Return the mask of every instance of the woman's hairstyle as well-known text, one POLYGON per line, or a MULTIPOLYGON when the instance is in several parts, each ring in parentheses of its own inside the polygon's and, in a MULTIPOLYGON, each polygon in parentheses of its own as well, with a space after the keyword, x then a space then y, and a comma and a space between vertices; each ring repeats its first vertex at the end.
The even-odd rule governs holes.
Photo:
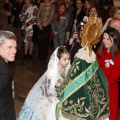
POLYGON ((116 11, 119 10, 120 10, 120 6, 116 6, 118 7, 115 7, 114 12, 114 15, 116 11))
MULTIPOLYGON (((120 54, 120 35, 117 29, 111 27, 107 27, 107 29, 105 30, 103 34, 106 33, 107 33, 110 40, 112 41, 111 38, 112 36, 113 41, 113 45, 110 50, 112 53, 112 58, 116 58, 115 57, 119 52, 120 54)), ((98 51, 98 57, 100 57, 102 53, 102 50, 106 48, 105 47, 103 42, 101 39, 101 44, 98 51)), ((103 35, 102 38, 103 40, 103 35)))
POLYGON ((30 4, 33 4, 34 6, 35 2, 34 0, 33 0, 29 0, 30 4))
MULTIPOLYGON (((91 6, 95 6, 95 4, 94 0, 85 0, 84 4, 85 3, 86 4, 87 1, 90 5, 91 6)), ((84 6, 84 12, 86 12, 86 16, 89 16, 89 10, 86 9, 85 5, 84 6)))
POLYGON ((93 0, 85 0, 85 2, 88 1, 91 6, 95 6, 95 1, 93 0))
POLYGON ((89 13, 88 17, 89 15, 90 17, 90 12, 93 7, 94 8, 96 9, 97 15, 98 17, 98 11, 96 6, 91 6, 88 13, 89 13))
POLYGON ((66 3, 62 0, 60 0, 58 3, 58 8, 63 5, 64 5, 66 9, 66 3))
MULTIPOLYGON (((86 1, 83 0, 79 0, 80 1, 83 3, 86 1)), ((76 0, 75 0, 75 4, 76 3, 78 0, 76 0)))
POLYGON ((66 54, 69 53, 65 47, 63 46, 62 46, 58 48, 57 53, 57 57, 60 59, 62 56, 62 54, 66 54))
POLYGON ((112 7, 109 12, 110 16, 114 18, 114 16, 117 10, 120 10, 120 6, 115 6, 117 7, 112 7))
POLYGON ((7 39, 11 40, 15 40, 16 42, 17 39, 15 35, 13 35, 15 34, 9 31, 0 31, 0 44, 4 43, 6 40, 7 39))

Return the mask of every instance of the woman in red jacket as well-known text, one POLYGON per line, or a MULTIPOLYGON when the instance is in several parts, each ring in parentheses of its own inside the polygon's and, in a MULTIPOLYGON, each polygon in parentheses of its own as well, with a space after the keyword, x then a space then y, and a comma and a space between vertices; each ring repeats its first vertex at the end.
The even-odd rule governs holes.
POLYGON ((120 76, 120 37, 119 32, 115 29, 110 27, 108 28, 104 31, 102 40, 101 45, 99 48, 98 53, 97 51, 97 56, 98 62, 104 73, 108 81, 109 89, 110 104, 109 102, 110 110, 110 120, 118 120, 118 80, 120 76))

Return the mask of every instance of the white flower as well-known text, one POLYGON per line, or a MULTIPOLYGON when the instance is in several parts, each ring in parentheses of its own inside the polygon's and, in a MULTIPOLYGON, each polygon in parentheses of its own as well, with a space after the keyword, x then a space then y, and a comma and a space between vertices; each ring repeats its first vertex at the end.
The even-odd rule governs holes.
POLYGON ((104 61, 107 63, 111 63, 109 64, 114 65, 114 63, 112 59, 108 59, 104 61))
POLYGON ((66 19, 66 17, 62 16, 59 18, 62 20, 66 19))

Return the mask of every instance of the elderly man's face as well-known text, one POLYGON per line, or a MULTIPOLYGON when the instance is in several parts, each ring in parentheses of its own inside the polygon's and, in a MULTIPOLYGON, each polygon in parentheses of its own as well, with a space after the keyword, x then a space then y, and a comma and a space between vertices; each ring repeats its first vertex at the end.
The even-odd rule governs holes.
POLYGON ((112 20, 110 24, 110 26, 118 30, 120 34, 120 21, 118 20, 112 20))
POLYGON ((16 50, 17 52, 16 47, 17 49, 16 41, 12 39, 11 40, 7 39, 4 43, 0 44, 0 53, 1 57, 7 61, 11 61, 11 62, 15 60, 16 50))

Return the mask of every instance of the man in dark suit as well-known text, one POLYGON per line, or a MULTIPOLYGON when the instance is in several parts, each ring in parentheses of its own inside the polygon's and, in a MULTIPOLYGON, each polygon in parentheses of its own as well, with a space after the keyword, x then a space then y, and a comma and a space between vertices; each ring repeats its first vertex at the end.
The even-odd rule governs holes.
POLYGON ((16 44, 16 37, 12 32, 8 31, 0 31, 0 120, 16 120, 15 110, 14 106, 14 102, 12 94, 12 83, 13 75, 12 71, 9 66, 8 64, 9 60, 11 62, 15 60, 16 50, 17 45, 16 44))

